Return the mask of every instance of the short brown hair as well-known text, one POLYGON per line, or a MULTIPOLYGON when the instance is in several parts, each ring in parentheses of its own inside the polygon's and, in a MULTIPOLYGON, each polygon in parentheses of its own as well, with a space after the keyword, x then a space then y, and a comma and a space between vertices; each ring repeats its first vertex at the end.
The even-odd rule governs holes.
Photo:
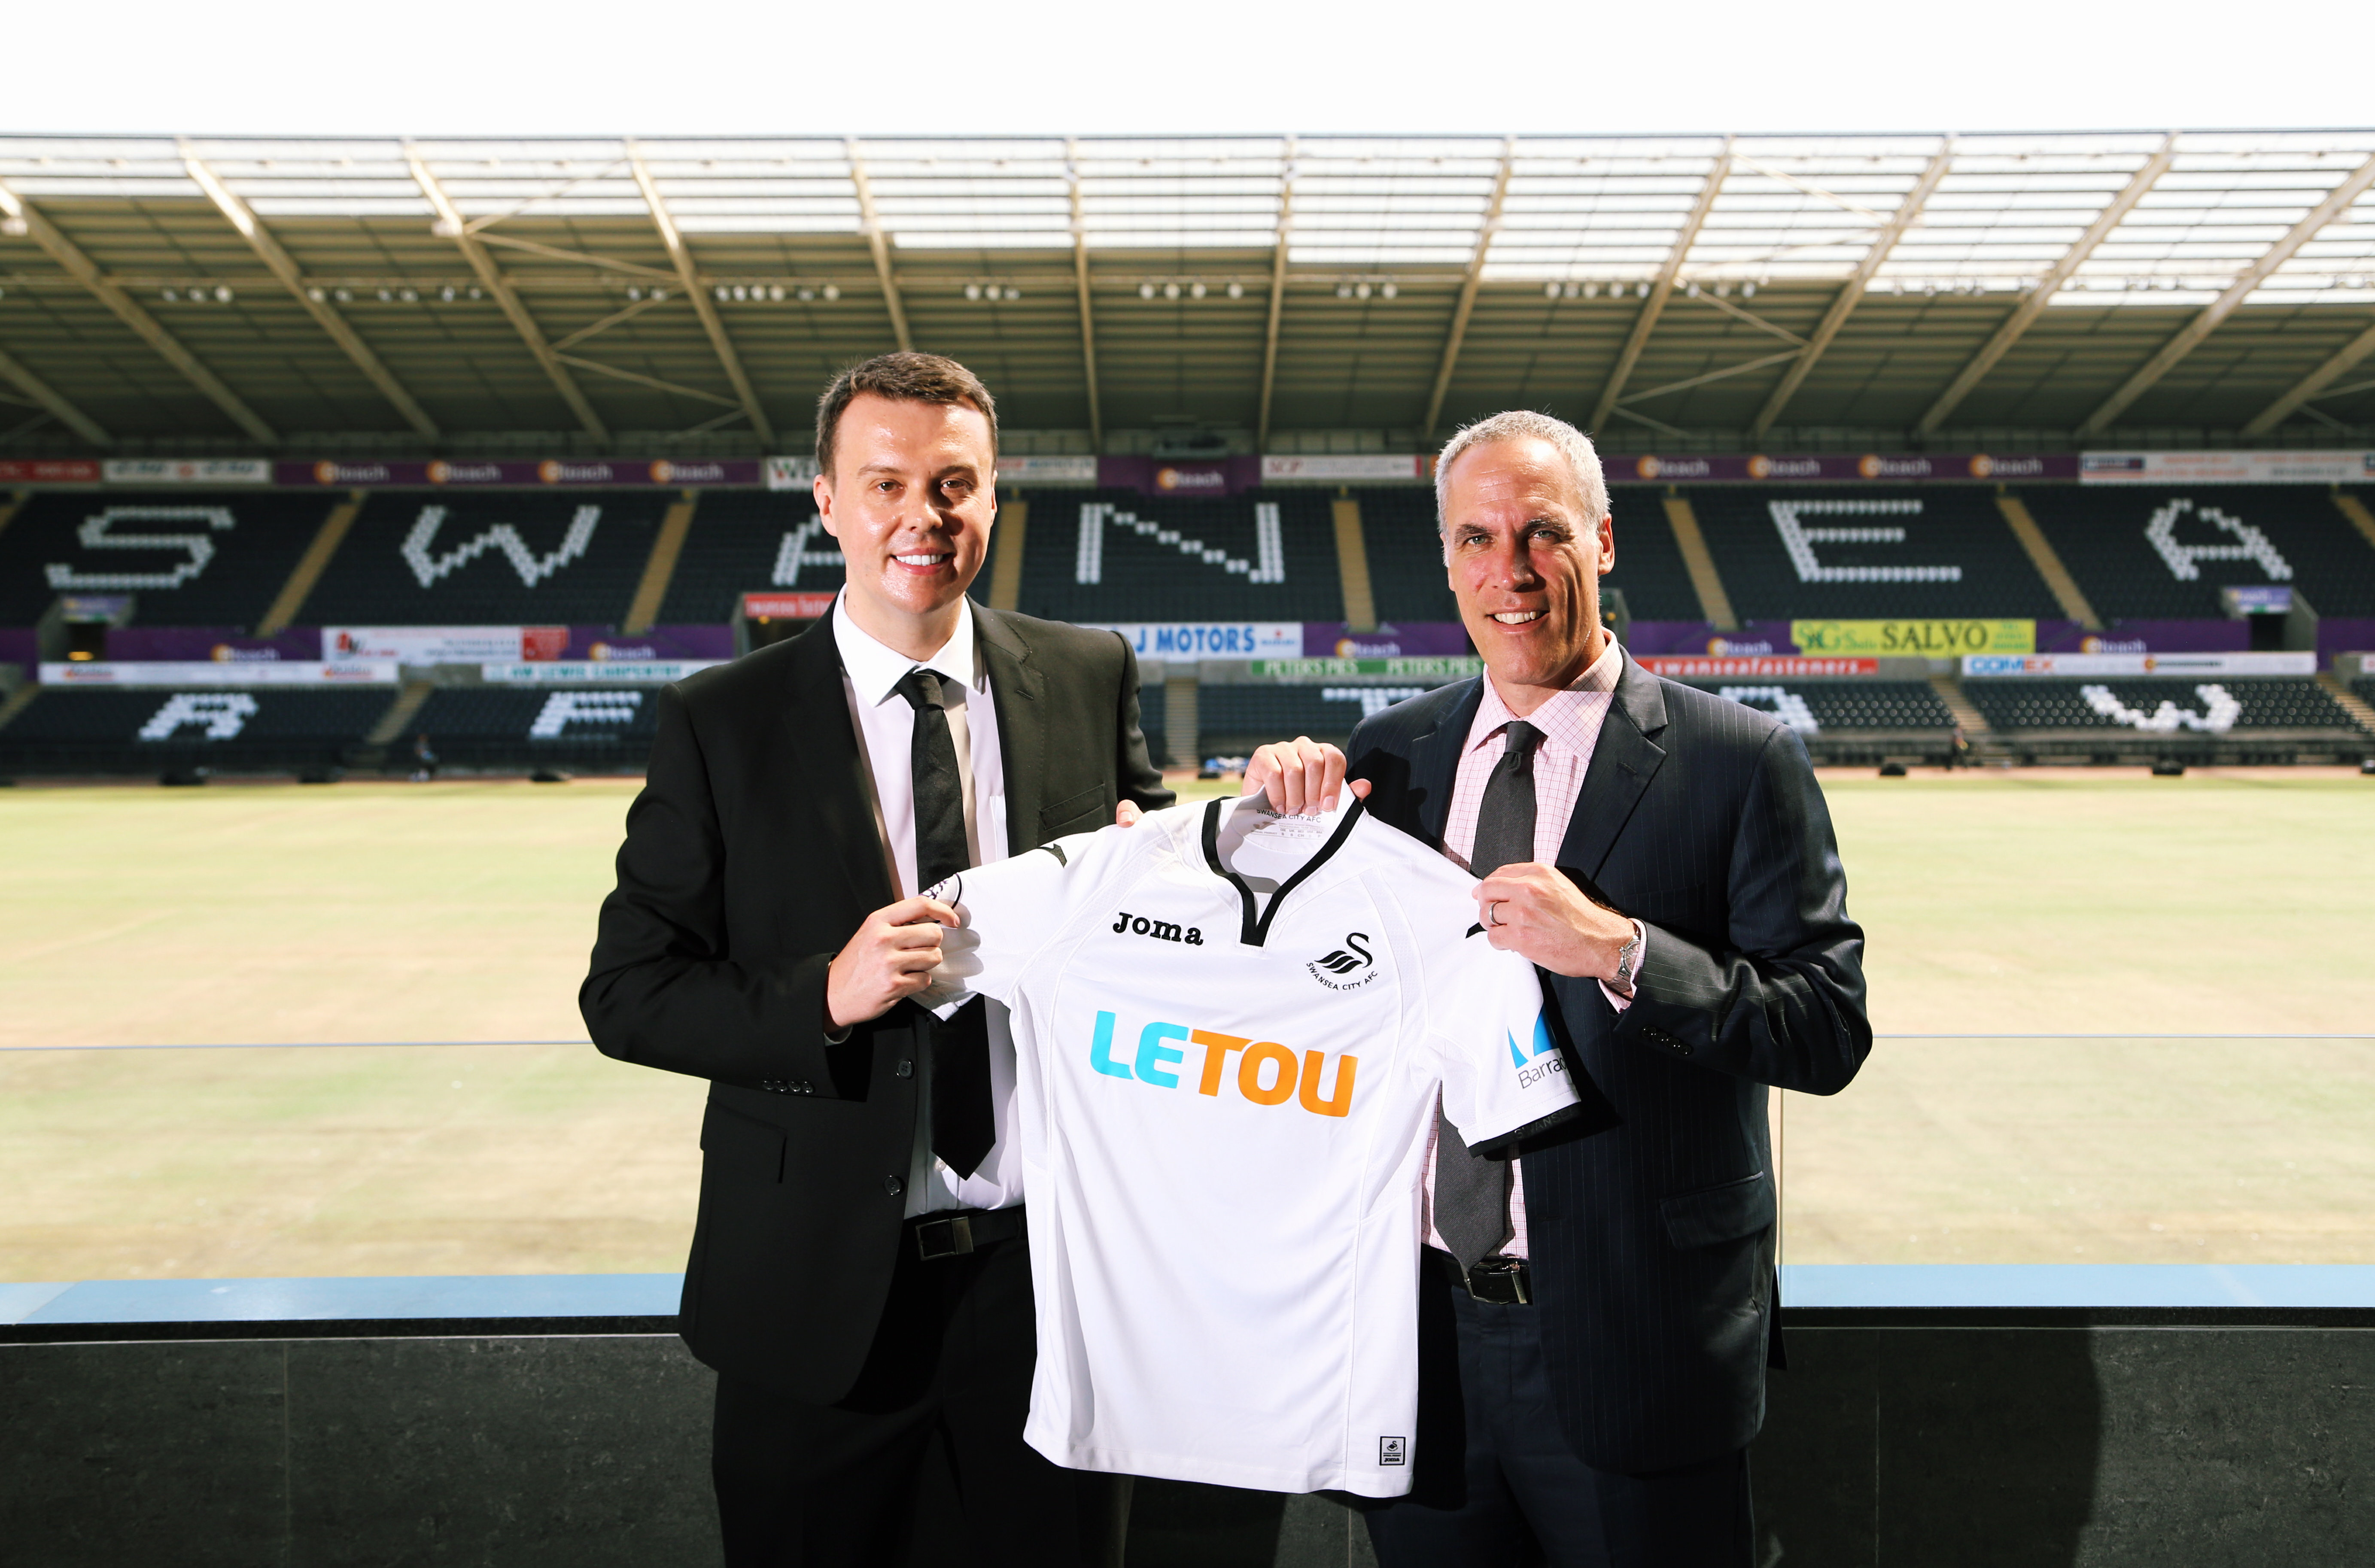
POLYGON ((943 405, 968 404, 983 414, 988 422, 993 461, 998 452, 998 428, 994 400, 982 382, 961 363, 942 356, 905 350, 881 355, 841 370, 820 397, 816 419, 816 457, 820 474, 832 478, 839 421, 851 401, 863 393, 888 398, 943 405))

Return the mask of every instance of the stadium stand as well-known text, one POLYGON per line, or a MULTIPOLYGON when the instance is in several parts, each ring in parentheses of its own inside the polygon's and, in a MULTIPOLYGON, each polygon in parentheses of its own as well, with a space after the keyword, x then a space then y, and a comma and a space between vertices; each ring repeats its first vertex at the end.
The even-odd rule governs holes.
POLYGON ((1025 614, 1081 622, 1294 621, 1342 620, 1342 591, 1334 559, 1332 521, 1325 493, 1301 489, 1256 490, 1232 497, 1147 498, 1133 490, 1081 490, 1033 493, 1018 607, 1025 614))
POLYGON ((1849 491, 1812 488, 1767 490, 1741 487, 1699 487, 1686 489, 1737 615, 1745 619, 2049 619, 2061 614, 2058 605, 1996 507, 1992 491, 1980 487, 1875 487, 1849 491))
POLYGON ((451 494, 433 491, 384 491, 373 494, 300 614, 306 624, 378 626, 616 624, 628 610, 670 497, 660 492, 451 494))
POLYGON ((2222 677, 2205 680, 2170 678, 2096 680, 2013 678, 1967 680, 1962 690, 1999 735, 2027 757, 2078 756, 2108 760, 2121 755, 2160 753, 2255 762, 2289 762, 2312 757, 2356 759, 2369 739, 2347 713, 2314 680, 2307 678, 2222 677))
POLYGON ((42 691, 0 735, 0 769, 23 773, 143 772, 201 767, 220 772, 297 772, 337 766, 387 709, 394 694, 387 687, 296 690, 261 687, 228 690, 115 690, 42 691))
POLYGON ((525 690, 490 687, 459 687, 436 690, 390 750, 398 760, 415 735, 426 734, 442 764, 489 771, 515 771, 545 766, 561 766, 598 772, 638 772, 644 767, 656 729, 658 691, 654 688, 525 690))
POLYGON ((1412 683, 1407 686, 1208 685, 1199 692, 1199 748, 1207 754, 1237 754, 1262 744, 1304 735, 1341 744, 1363 717, 1431 688, 1412 683))
POLYGON ((1866 679, 1769 680, 1745 678, 1691 680, 1685 683, 1774 714, 1794 729, 1817 764, 1837 765, 1890 760, 1944 762, 1951 752, 1956 716, 1927 682, 1866 679))
POLYGON ((0 530, 0 626, 33 626, 61 594, 132 594, 136 624, 246 630, 258 622, 318 529, 334 501, 325 496, 173 491, 151 495, 114 490, 38 494, 0 530))
MULTIPOLYGON (((662 623, 725 623, 734 618, 741 593, 769 590, 830 592, 839 589, 845 576, 837 545, 815 521, 816 507, 808 494, 715 489, 703 496, 657 619, 662 623)), ((987 593, 987 572, 975 593, 987 593)))
POLYGON ((2223 586, 2294 584, 2322 617, 2375 617, 2375 552, 2321 487, 2264 485, 2171 489, 2121 487, 2039 487, 2023 491, 2030 511, 2096 608, 2107 620, 2220 617, 2226 613, 2219 592, 2223 586))
MULTIPOLYGON (((1359 490, 1375 605, 1381 621, 1457 620, 1458 612, 1447 581, 1431 489, 1403 487, 1359 490)), ((1662 490, 1626 486, 1614 490, 1612 510, 1616 520, 1617 564, 1603 581, 1605 587, 1623 591, 1627 615, 1636 619, 1700 620, 1703 613, 1660 504, 1662 490)))

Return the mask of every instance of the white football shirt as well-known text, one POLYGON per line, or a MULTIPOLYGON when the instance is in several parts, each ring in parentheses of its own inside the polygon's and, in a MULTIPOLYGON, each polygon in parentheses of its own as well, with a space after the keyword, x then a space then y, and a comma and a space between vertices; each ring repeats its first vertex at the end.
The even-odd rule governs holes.
POLYGON ((1350 794, 1334 814, 1281 818, 1254 797, 1176 808, 962 874, 933 890, 961 914, 926 1004, 945 1010, 975 993, 1008 1005, 1017 1050, 1017 1135, 1028 1199, 1039 1347, 1026 1441, 1068 1467, 1284 1491, 1338 1489, 1381 1498, 1407 1492, 1414 1455, 1422 1173, 1436 1100, 1470 1146, 1495 1150, 1574 1113, 1576 1095, 1545 1025, 1532 967, 1490 946, 1474 923, 1473 878, 1415 840, 1374 819, 1350 794))

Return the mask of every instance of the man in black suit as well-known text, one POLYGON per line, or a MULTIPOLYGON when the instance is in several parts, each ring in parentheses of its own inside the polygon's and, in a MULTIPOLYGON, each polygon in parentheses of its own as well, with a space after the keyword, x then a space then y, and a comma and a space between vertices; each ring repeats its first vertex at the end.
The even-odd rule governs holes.
MULTIPOLYGON (((1752 1558, 1746 1448, 1763 1421, 1765 1367, 1777 1363, 1777 1205, 1766 1112, 1767 1086, 1829 1094, 1846 1086, 1870 1050, 1858 928, 1846 915, 1843 874, 1822 796, 1799 739, 1769 715, 1643 671, 1601 630, 1597 588, 1615 549, 1606 486, 1589 441, 1564 421, 1524 412, 1496 416, 1455 435, 1437 463, 1438 513, 1450 584, 1487 675, 1397 705, 1361 724, 1350 740, 1349 774, 1377 816, 1439 847, 1478 873, 1478 920, 1493 943, 1535 962, 1587 1114, 1501 1162, 1474 1158, 1444 1126, 1428 1165, 1429 1255, 1422 1297, 1422 1409, 1413 1492, 1367 1515, 1384 1568, 1495 1568, 1519 1562, 1746 1568, 1752 1558)), ((1333 795, 1346 761, 1306 741, 1264 749, 1248 776, 1279 779, 1293 800, 1333 795)))
POLYGON ((700 1207, 681 1304, 680 1333, 719 1377, 712 1458, 727 1562, 736 1565, 896 1564, 922 1528, 984 1563, 1084 1564, 1117 1561, 1127 1493, 1117 1479, 1060 1470, 1022 1442, 1035 1347, 1020 1161, 1011 1145, 1012 1043, 978 1003, 942 1026, 907 999, 923 987, 953 911, 915 894, 957 870, 1172 803, 1140 732, 1135 658, 1119 638, 973 606, 965 592, 983 563, 995 509, 996 419, 990 394, 960 364, 902 352, 843 371, 819 404, 816 505, 846 561, 846 587, 828 618, 807 633, 663 690, 646 786, 632 806, 580 1007, 605 1055, 710 1079, 700 1207), (952 1473, 957 1519, 915 1517, 934 1454, 952 1473))

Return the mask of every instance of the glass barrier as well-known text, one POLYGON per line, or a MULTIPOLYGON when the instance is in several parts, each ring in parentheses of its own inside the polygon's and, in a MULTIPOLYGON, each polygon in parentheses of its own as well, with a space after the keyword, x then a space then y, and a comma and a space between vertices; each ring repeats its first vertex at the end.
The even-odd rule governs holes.
POLYGON ((1783 1211, 1783 1260, 1790 1264, 2022 1263, 2365 1264, 2375 1261, 2375 1037, 1881 1037, 1857 1080, 1834 1098, 1780 1093, 1773 1101, 1783 1211))
POLYGON ((586 1043, 0 1050, 0 1280, 658 1272, 681 1270, 695 1215, 703 1081, 609 1061, 586 1043))
MULTIPOLYGON (((695 1212, 703 1082, 604 1059, 588 1043, 0 1050, 0 1280, 668 1272, 681 1269, 695 1212)), ((2375 1039, 1882 1038, 1858 1080, 1838 1097, 1775 1096, 1785 1263, 2375 1263, 2375 1039)))

